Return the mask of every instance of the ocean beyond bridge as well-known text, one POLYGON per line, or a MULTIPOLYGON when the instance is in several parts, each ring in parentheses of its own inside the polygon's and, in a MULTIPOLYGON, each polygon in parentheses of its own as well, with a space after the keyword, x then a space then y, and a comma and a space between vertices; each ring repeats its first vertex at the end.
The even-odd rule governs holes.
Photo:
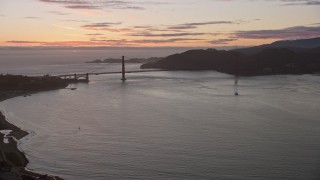
POLYGON ((57 77, 61 78, 70 82, 89 82, 89 76, 92 75, 96 75, 113 74, 117 74, 121 73, 122 75, 122 79, 120 80, 125 81, 126 79, 125 74, 128 73, 134 73, 149 72, 162 71, 166 71, 164 70, 157 69, 151 70, 139 70, 129 71, 125 71, 125 60, 123 55, 122 58, 122 69, 121 71, 105 72, 98 72, 78 73, 70 74, 54 75, 57 77))

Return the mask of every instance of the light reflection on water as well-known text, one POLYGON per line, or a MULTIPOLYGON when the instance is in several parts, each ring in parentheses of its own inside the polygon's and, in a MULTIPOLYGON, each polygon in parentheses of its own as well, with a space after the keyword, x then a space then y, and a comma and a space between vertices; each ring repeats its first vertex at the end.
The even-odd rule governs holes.
POLYGON ((78 89, 74 91, 64 89, 36 94, 30 97, 20 97, 2 102, 1 106, 9 120, 27 130, 34 131, 36 134, 21 144, 31 162, 27 167, 38 171, 62 176, 67 179, 318 179, 320 170, 320 126, 319 91, 320 81, 318 77, 309 75, 293 76, 241 77, 239 83, 239 97, 233 96, 233 77, 210 71, 195 72, 180 71, 176 72, 161 72, 130 74, 126 83, 120 81, 120 75, 112 75, 92 76, 90 84, 76 84, 70 86, 78 89))

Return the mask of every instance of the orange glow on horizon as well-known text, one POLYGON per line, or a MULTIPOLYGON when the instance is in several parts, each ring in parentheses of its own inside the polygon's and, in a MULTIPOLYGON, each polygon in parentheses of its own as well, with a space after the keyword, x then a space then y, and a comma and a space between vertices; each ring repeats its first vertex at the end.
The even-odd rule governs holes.
POLYGON ((60 1, 38 1, 2 0, 0 17, 1 29, 0 46, 77 46, 148 47, 194 47, 253 46, 271 43, 278 40, 297 39, 320 37, 320 12, 316 5, 307 5, 303 3, 296 3, 296 6, 287 6, 286 2, 272 1, 204 1, 200 0, 193 3, 185 3, 177 2, 173 4, 161 3, 151 0, 146 3, 139 3, 135 0, 129 0, 124 3, 113 1, 108 2, 113 6, 106 6, 105 4, 89 0, 64 2, 60 1), (298 14, 295 12, 304 12, 298 14))

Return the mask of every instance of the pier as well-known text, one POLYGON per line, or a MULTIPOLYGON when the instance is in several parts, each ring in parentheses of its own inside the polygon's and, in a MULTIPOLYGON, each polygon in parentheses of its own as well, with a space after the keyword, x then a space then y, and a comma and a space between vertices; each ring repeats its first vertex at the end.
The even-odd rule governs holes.
POLYGON ((82 73, 78 74, 76 73, 74 74, 70 74, 56 75, 57 77, 61 77, 60 78, 70 82, 89 82, 89 73, 82 73))

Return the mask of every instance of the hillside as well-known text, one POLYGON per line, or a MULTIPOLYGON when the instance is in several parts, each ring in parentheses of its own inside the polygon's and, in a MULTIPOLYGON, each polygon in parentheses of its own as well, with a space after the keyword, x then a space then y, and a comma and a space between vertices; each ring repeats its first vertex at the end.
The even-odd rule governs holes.
POLYGON ((157 62, 142 64, 141 69, 152 68, 171 70, 213 70, 225 73, 249 76, 260 75, 283 74, 297 74, 316 73, 320 73, 320 48, 309 49, 302 52, 296 52, 286 48, 266 48, 260 52, 250 55, 235 51, 227 51, 210 49, 206 50, 192 50, 179 54, 175 54, 157 62))

